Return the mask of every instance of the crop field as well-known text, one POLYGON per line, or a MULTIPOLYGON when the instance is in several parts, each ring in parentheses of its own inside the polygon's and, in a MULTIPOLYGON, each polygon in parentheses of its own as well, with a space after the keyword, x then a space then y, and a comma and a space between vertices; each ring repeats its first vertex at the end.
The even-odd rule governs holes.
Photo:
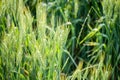
POLYGON ((120 0, 0 0, 0 80, 120 80, 120 0))

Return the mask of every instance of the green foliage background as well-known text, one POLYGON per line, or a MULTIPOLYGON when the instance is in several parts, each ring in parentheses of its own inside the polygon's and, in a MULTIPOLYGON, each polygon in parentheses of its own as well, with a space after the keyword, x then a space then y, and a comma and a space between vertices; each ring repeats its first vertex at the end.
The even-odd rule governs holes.
POLYGON ((118 0, 0 0, 0 80, 120 80, 120 37, 119 39, 120 33, 120 1, 118 0))

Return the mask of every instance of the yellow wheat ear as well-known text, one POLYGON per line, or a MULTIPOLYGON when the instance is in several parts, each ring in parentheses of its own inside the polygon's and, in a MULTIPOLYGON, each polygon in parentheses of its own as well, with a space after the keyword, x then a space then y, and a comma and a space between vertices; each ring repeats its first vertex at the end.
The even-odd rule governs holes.
POLYGON ((73 72, 72 79, 73 80, 79 75, 81 74, 84 62, 85 61, 81 60, 78 65, 75 71, 73 72))
POLYGON ((66 78, 66 74, 62 73, 60 75, 60 80, 66 80, 67 76, 66 78))
POLYGON ((78 65, 76 70, 74 71, 81 70, 82 70, 83 66, 83 63, 85 62, 81 61, 80 61, 78 65))
POLYGON ((83 66, 83 63, 85 62, 81 61, 80 61, 76 69, 73 74, 75 74, 79 71, 82 70, 83 66))

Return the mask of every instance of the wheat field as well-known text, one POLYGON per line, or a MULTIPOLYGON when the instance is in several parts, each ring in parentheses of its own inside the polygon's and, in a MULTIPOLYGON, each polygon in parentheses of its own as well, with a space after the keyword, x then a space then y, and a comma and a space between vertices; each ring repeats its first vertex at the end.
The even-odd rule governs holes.
POLYGON ((120 9, 119 4, 120 6, 120 0, 0 0, 0 80, 120 80, 120 9))

